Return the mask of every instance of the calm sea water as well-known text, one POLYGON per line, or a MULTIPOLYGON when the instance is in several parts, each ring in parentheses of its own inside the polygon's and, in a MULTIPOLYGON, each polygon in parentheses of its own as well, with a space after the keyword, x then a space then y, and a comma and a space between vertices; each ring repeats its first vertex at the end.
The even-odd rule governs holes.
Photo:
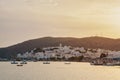
POLYGON ((17 67, 16 65, 12 64, 9 63, 11 62, 0 62, 0 80, 120 80, 120 68, 119 66, 115 67, 99 66, 92 66, 88 64, 90 63, 78 63, 74 62, 69 65, 65 64, 63 63, 65 62, 51 62, 51 64, 44 64, 41 62, 30 62, 26 65, 25 65, 22 67, 17 67))

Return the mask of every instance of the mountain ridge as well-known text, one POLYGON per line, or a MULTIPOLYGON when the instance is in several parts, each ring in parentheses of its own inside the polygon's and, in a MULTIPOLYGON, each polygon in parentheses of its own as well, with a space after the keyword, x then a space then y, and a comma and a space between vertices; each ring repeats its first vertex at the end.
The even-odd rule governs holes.
POLYGON ((91 48, 99 48, 103 49, 116 50, 120 50, 120 39, 115 39, 103 37, 95 36, 91 36, 93 37, 76 38, 72 37, 46 37, 34 39, 22 42, 23 43, 19 43, 8 47, 2 48, 0 48, 0 57, 10 57, 19 53, 23 53, 27 51, 29 51, 35 48, 41 48, 45 47, 58 46, 61 42, 64 46, 65 45, 76 47, 80 47, 91 48))

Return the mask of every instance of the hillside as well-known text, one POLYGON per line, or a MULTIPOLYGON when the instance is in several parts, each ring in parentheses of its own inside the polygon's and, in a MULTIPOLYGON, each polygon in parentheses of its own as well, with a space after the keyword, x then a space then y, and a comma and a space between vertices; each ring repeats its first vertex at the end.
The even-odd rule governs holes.
POLYGON ((75 38, 65 37, 67 38, 59 37, 45 37, 37 39, 35 39, 27 41, 11 46, 4 48, 0 48, 0 57, 9 57, 17 54, 18 53, 22 53, 28 51, 32 50, 30 49, 39 48, 54 46, 58 46, 61 42, 64 45, 69 45, 74 47, 78 47, 93 48, 100 48, 105 49, 116 50, 120 50, 120 39, 114 39, 102 37, 98 37, 94 36, 96 37, 91 37, 79 38, 75 38))

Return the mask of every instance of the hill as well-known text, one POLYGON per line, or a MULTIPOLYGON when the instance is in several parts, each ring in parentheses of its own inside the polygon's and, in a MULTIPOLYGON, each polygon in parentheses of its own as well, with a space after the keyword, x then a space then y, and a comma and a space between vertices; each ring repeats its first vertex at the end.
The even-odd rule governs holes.
POLYGON ((19 53, 23 53, 24 52, 32 50, 30 49, 38 48, 49 47, 54 46, 58 46, 61 42, 63 45, 67 45, 75 47, 79 47, 92 48, 100 48, 105 49, 116 50, 120 50, 120 39, 114 39, 102 37, 100 37, 94 36, 96 37, 91 37, 79 38, 61 37, 45 37, 37 39, 29 40, 15 45, 4 48, 0 48, 0 57, 5 58, 3 57, 7 58, 6 57, 8 58, 19 53))

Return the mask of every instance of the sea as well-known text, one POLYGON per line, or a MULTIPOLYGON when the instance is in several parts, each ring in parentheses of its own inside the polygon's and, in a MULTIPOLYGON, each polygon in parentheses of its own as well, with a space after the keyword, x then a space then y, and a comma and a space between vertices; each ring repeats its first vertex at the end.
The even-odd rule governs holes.
POLYGON ((50 62, 50 64, 43 64, 43 62, 28 62, 28 64, 24 64, 23 66, 16 66, 16 64, 12 64, 9 62, 0 62, 0 80, 120 80, 120 66, 98 66, 90 65, 89 63, 75 62, 71 62, 71 64, 65 64, 65 62, 50 62))

